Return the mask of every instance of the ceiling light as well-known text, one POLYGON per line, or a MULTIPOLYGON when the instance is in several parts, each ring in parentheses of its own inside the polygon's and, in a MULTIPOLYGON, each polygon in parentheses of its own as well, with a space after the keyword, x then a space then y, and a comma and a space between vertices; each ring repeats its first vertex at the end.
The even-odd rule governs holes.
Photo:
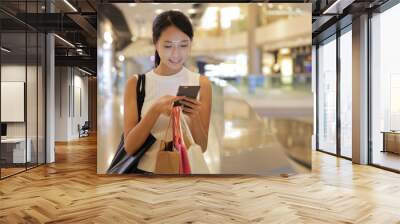
POLYGON ((322 14, 342 14, 344 9, 348 6, 354 2, 354 0, 337 0, 327 8, 322 14))
POLYGON ((129 3, 130 8, 131 7, 135 7, 136 5, 136 3, 129 3))
POLYGON ((2 52, 3 51, 7 53, 10 53, 12 51, 6 48, 2 47, 0 48, 2 52))
POLYGON ((288 48, 283 48, 279 50, 279 53, 282 54, 289 54, 290 53, 290 49, 288 48))
POLYGON ((78 67, 78 71, 79 70, 84 73, 89 75, 93 75, 87 71, 84 70, 78 67))
POLYGON ((56 34, 53 35, 68 45, 74 48, 75 48, 75 45, 74 45, 65 39, 60 36, 56 34))
POLYGON ((159 5, 161 3, 151 3, 154 5, 159 5))
POLYGON ((112 35, 111 32, 107 31, 105 31, 103 36, 104 40, 108 43, 112 43, 113 41, 112 35))
POLYGON ((155 11, 155 12, 157 15, 162 13, 164 11, 162 9, 158 9, 156 10, 155 11))
POLYGON ((196 9, 191 8, 191 9, 188 10, 188 14, 192 14, 196 13, 196 9))
POLYGON ((119 61, 123 62, 125 59, 124 55, 119 55, 119 58, 118 56, 119 61))
POLYGON ((64 0, 64 1, 73 11, 78 12, 78 11, 68 0, 64 0))

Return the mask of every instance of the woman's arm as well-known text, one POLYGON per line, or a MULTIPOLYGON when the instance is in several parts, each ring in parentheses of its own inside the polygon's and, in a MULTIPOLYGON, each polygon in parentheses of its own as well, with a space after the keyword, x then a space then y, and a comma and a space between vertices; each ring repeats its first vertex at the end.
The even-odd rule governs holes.
POLYGON ((184 97, 181 97, 166 95, 160 98, 153 104, 145 115, 138 123, 137 103, 136 98, 136 93, 137 77, 135 76, 129 79, 126 85, 124 99, 124 128, 125 150, 130 155, 134 154, 143 144, 146 140, 149 135, 151 130, 156 122, 160 114, 165 114, 169 116, 172 107, 173 101, 181 99, 184 97))
POLYGON ((200 97, 199 101, 195 100, 187 99, 189 102, 184 101, 181 103, 189 106, 194 109, 190 109, 186 107, 183 108, 183 112, 188 115, 190 119, 188 123, 195 142, 200 145, 204 153, 206 151, 208 142, 208 134, 210 119, 212 95, 211 83, 206 76, 200 76, 200 97))
POLYGON ((137 103, 136 99, 136 95, 137 75, 128 80, 126 85, 124 97, 124 131, 125 147, 125 151, 130 155, 134 154, 140 147, 145 141, 149 135, 151 130, 158 118, 160 113, 153 104, 142 120, 138 123, 137 103))

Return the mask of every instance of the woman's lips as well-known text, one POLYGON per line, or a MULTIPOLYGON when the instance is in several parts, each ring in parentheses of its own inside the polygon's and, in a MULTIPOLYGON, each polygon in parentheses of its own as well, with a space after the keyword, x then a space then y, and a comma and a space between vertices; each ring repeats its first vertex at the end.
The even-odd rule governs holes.
POLYGON ((170 58, 169 62, 173 64, 180 64, 181 62, 181 60, 175 61, 176 60, 171 60, 170 58))

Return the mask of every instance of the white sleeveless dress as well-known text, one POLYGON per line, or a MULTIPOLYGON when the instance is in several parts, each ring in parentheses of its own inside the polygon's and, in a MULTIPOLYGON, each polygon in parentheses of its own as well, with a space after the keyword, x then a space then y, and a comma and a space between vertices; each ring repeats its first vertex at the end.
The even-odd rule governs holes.
MULTIPOLYGON (((200 85, 200 74, 193 72, 189 70, 184 66, 178 73, 172 75, 166 76, 156 74, 153 70, 146 73, 145 90, 145 98, 141 114, 143 118, 155 101, 157 101, 161 97, 165 95, 171 95, 175 96, 177 92, 180 85, 200 85)), ((144 155, 141 159, 138 165, 139 169, 149 172, 154 172, 156 163, 157 154, 160 148, 160 142, 164 137, 165 131, 168 127, 169 117, 161 114, 155 124, 151 130, 151 134, 158 140, 152 146, 144 155)), ((167 141, 172 141, 172 128, 167 134, 167 141)), ((184 115, 186 119, 186 115, 184 115)))

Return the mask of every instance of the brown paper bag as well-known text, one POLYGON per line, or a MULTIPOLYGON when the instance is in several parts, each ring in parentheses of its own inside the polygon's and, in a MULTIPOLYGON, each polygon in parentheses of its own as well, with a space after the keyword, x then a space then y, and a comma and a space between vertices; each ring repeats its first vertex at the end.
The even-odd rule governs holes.
POLYGON ((179 162, 180 158, 179 157, 179 153, 176 151, 159 151, 157 157, 157 161, 155 171, 156 174, 179 174, 179 162))
POLYGON ((166 142, 162 140, 160 143, 160 150, 157 155, 157 158, 156 165, 154 173, 159 174, 179 174, 179 170, 180 158, 179 152, 175 149, 171 143, 169 144, 166 142))
MULTIPOLYGON (((180 166, 181 162, 180 153, 175 148, 173 142, 167 142, 167 135, 168 131, 173 131, 171 125, 173 117, 171 112, 169 123, 167 129, 165 130, 164 137, 160 142, 160 149, 157 155, 156 165, 154 173, 159 174, 180 174, 180 166)), ((185 145, 188 149, 191 146, 190 135, 186 134, 182 134, 185 145)), ((182 133, 182 129, 180 132, 182 133)))

